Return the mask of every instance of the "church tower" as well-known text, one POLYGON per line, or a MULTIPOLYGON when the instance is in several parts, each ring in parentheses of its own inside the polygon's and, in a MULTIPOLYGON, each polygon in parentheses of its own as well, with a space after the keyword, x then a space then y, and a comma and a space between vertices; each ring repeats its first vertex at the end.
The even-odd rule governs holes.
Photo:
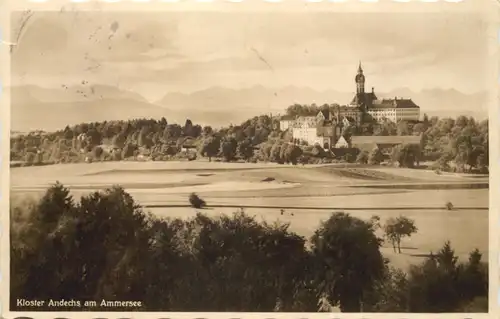
POLYGON ((365 91, 364 90, 365 80, 365 76, 364 76, 362 67, 360 61, 357 74, 355 78, 355 80, 357 88, 357 95, 364 95, 365 91))

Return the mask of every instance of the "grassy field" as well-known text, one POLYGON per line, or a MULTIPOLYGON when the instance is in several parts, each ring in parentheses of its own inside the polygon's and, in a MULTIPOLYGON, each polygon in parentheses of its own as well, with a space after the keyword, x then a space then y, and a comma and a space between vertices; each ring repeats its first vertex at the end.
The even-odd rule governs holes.
POLYGON ((187 197, 189 193, 195 192, 205 199, 210 206, 202 211, 208 215, 229 214, 241 207, 251 206, 246 211, 261 220, 289 222, 291 229, 308 238, 323 220, 337 208, 341 208, 355 216, 368 219, 375 214, 381 217, 382 222, 391 217, 403 215, 414 219, 419 230, 417 234, 403 242, 404 250, 402 254, 394 254, 389 246, 382 249, 396 267, 406 268, 410 264, 418 262, 431 251, 439 249, 446 240, 450 240, 458 255, 463 258, 476 247, 488 258, 488 177, 453 174, 438 175, 430 171, 392 168, 346 167, 340 165, 288 166, 268 164, 212 163, 204 162, 111 162, 105 163, 59 165, 17 168, 11 169, 11 190, 14 200, 29 196, 39 196, 49 185, 59 181, 71 189, 76 196, 118 184, 123 186, 142 205, 157 206, 148 210, 162 217, 191 217, 197 212, 188 206, 187 197), (442 209, 448 200, 459 209, 452 211, 442 209), (282 215, 279 207, 288 207, 282 215), (183 207, 168 207, 176 204, 183 207))

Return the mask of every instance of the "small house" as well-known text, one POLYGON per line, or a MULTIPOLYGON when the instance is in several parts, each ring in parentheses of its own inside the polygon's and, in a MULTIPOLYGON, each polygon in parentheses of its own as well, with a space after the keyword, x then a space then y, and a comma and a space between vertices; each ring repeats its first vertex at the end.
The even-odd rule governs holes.
POLYGON ((285 131, 292 127, 292 123, 293 123, 295 119, 294 117, 289 115, 284 115, 286 116, 282 116, 280 120, 280 129, 281 131, 285 131))

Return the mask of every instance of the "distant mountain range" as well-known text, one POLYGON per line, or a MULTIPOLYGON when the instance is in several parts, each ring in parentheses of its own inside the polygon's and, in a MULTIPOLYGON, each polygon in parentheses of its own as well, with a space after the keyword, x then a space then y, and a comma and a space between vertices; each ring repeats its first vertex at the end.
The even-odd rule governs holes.
MULTIPOLYGON (((21 86, 10 88, 11 106, 11 129, 17 131, 26 131, 40 129, 51 131, 78 123, 111 120, 125 120, 135 118, 160 118, 164 116, 170 122, 184 123, 187 118, 198 124, 217 126, 236 124, 256 115, 284 113, 287 106, 297 103, 321 105, 325 103, 347 104, 352 98, 354 93, 331 90, 319 91, 313 89, 289 86, 279 89, 274 89, 258 86, 238 90, 219 87, 214 87, 190 93, 168 93, 158 101, 149 101, 139 94, 111 86, 82 84, 78 86, 47 89, 35 86, 21 86)), ((405 87, 388 92, 375 92, 379 98, 390 98, 399 97, 410 98, 421 107, 421 111, 433 116, 449 116, 466 115, 483 119, 487 117, 487 93, 465 94, 453 89, 436 89, 414 92, 405 87)))

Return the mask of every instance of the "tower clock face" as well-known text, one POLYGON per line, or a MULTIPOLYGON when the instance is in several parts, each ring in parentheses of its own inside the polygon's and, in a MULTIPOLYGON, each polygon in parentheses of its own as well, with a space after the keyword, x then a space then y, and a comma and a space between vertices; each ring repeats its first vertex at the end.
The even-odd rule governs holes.
POLYGON ((360 74, 358 74, 355 79, 357 83, 358 82, 364 82, 365 78, 364 75, 360 74))

